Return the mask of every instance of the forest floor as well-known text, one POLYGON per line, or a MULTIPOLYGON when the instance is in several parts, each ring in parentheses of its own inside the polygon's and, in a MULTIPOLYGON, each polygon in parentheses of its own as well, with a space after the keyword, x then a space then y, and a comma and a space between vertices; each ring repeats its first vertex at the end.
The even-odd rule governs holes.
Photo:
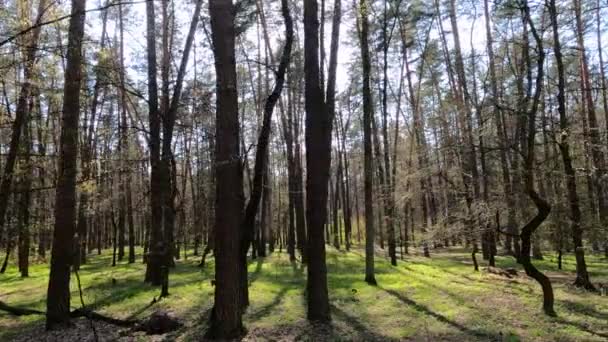
MULTIPOLYGON (((573 255, 564 256, 564 271, 557 270, 554 255, 546 255, 544 260, 534 262, 553 279, 558 317, 546 317, 541 310, 541 292, 539 286, 526 276, 510 256, 498 256, 496 266, 518 268, 518 276, 509 278, 487 272, 483 266, 478 273, 473 270, 469 254, 462 249, 435 250, 430 259, 417 255, 408 255, 393 268, 382 250, 376 258, 377 288, 363 282, 364 256, 360 248, 345 252, 328 247, 327 259, 330 300, 333 322, 329 327, 312 326, 306 321, 305 284, 307 271, 298 264, 290 263, 286 253, 275 252, 271 256, 251 261, 249 268, 251 304, 243 318, 248 331, 244 341, 288 341, 299 340, 322 341, 371 341, 604 341, 608 340, 608 298, 582 291, 573 287, 575 265, 573 255)), ((118 318, 145 318, 158 309, 169 311, 185 324, 179 330, 163 335, 150 336, 94 321, 100 341, 196 341, 202 338, 213 299, 213 257, 202 270, 197 266, 199 258, 191 257, 177 261, 170 278, 170 296, 152 305, 151 300, 159 295, 159 289, 142 283, 145 267, 140 261, 134 264, 121 263, 111 268, 111 251, 105 251, 101 256, 93 255, 80 271, 85 303, 97 311, 118 318)), ((48 333, 44 331, 44 317, 35 315, 16 318, 0 311, 0 341, 95 341, 89 323, 84 319, 77 320, 76 328, 48 333)), ((0 275, 0 300, 14 306, 45 310, 48 275, 48 264, 32 264, 29 278, 21 279, 15 266, 11 266, 4 275, 0 275)), ((586 260, 594 283, 608 283, 608 261, 599 255, 589 255, 586 260)), ((76 282, 72 276, 72 307, 77 308, 80 302, 76 282)))

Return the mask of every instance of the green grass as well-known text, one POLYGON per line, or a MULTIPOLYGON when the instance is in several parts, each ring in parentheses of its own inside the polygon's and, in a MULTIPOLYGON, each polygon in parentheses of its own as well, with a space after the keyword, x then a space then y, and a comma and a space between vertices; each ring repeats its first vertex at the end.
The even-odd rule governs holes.
MULTIPOLYGON (((394 268, 383 256, 376 257, 377 287, 368 286, 363 280, 364 254, 358 247, 350 253, 329 248, 327 256, 329 289, 333 320, 331 327, 321 328, 307 324, 305 293, 306 269, 299 264, 291 264, 286 253, 275 253, 266 258, 250 261, 249 270, 251 304, 243 318, 252 339, 271 340, 397 340, 460 341, 480 340, 519 341, 604 341, 608 339, 608 298, 584 292, 570 286, 575 268, 573 256, 564 257, 564 271, 557 271, 553 255, 546 255, 545 260, 534 262, 554 280, 557 319, 542 315, 540 287, 521 272, 519 277, 510 279, 483 272, 473 272, 467 252, 454 248, 433 254, 431 259, 409 255, 394 268)), ((111 268, 111 252, 106 251, 100 256, 92 255, 80 271, 85 302, 98 311, 120 318, 142 318, 160 308, 172 311, 185 322, 185 327, 169 336, 170 340, 190 341, 199 339, 206 326, 206 320, 213 302, 213 258, 203 270, 197 267, 198 259, 179 260, 175 269, 171 269, 170 288, 171 296, 151 306, 151 299, 158 296, 160 290, 143 283, 144 265, 140 262, 131 265, 123 263, 111 268)), ((48 277, 48 264, 32 264, 29 278, 21 279, 13 263, 5 275, 0 275, 0 299, 12 305, 44 310, 48 277)), ((0 341, 8 340, 42 323, 43 316, 14 317, 0 311, 0 341)), ((594 282, 608 283, 608 262, 600 256, 588 255, 587 262, 594 282)), ((497 257, 499 267, 518 267, 511 257, 497 257)), ((72 277, 72 306, 79 307, 79 297, 75 281, 72 277)))

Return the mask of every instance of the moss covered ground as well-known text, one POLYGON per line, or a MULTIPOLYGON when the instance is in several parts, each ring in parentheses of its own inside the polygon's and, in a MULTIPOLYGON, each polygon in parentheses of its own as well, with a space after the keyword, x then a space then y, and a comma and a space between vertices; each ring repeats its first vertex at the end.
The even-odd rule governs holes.
MULTIPOLYGON (((395 268, 386 260, 384 251, 379 251, 376 264, 378 287, 369 286, 363 281, 364 257, 362 249, 355 247, 350 253, 327 247, 328 279, 333 322, 329 327, 313 326, 306 322, 305 282, 306 268, 290 262, 286 253, 275 252, 268 257, 252 260, 249 265, 250 292, 251 304, 243 318, 248 331, 245 340, 339 340, 486 341, 608 341, 608 298, 572 287, 575 267, 573 255, 565 255, 563 271, 557 270, 554 256, 546 254, 544 260, 534 262, 552 278, 555 290, 557 318, 548 317, 542 314, 540 287, 525 275, 510 256, 498 256, 497 267, 516 267, 520 274, 512 279, 483 271, 474 272, 467 252, 460 249, 435 250, 430 259, 417 255, 406 255, 395 268)), ((153 298, 158 297, 159 289, 143 283, 145 265, 140 261, 134 264, 123 262, 111 268, 111 251, 105 251, 100 255, 92 255, 80 271, 85 303, 99 312, 119 318, 145 318, 153 311, 161 309, 170 311, 186 324, 182 329, 164 336, 160 340, 194 341, 200 339, 206 327, 206 321, 213 302, 213 257, 203 269, 198 267, 199 258, 191 256, 186 260, 178 260, 170 278, 170 296, 151 305, 153 298)), ((11 266, 4 275, 0 275, 0 300, 14 306, 44 310, 48 277, 48 264, 36 263, 31 266, 30 277, 21 279, 15 266, 11 266)), ((42 329, 44 316, 14 317, 0 311, 0 341, 9 341, 42 329)), ((588 255, 587 260, 593 282, 608 283, 608 261, 600 255, 588 255)), ((80 306, 77 285, 72 277, 72 307, 80 306)), ((159 340, 159 336, 153 337, 124 334, 126 340, 159 340)))

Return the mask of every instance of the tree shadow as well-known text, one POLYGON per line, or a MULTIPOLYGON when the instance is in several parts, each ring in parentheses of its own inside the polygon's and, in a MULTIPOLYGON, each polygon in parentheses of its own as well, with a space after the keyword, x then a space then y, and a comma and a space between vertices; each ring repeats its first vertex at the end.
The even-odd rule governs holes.
POLYGON ((282 301, 289 289, 288 287, 282 287, 278 293, 275 296, 271 302, 265 305, 256 311, 249 314, 252 320, 258 320, 270 314, 282 301))
POLYGON ((36 287, 29 287, 25 288, 21 287, 19 288, 9 292, 0 292, 0 299, 2 299, 2 297, 8 297, 8 296, 17 294, 26 293, 36 289, 36 287))
MULTIPOLYGON (((210 316, 211 316, 212 306, 207 306, 203 303, 199 303, 198 305, 195 305, 197 314, 191 322, 186 321, 186 324, 179 329, 164 337, 161 341, 166 342, 179 340, 186 341, 207 341, 205 334, 208 329, 210 316)), ((194 310, 185 315, 190 316, 194 314, 194 310)))
POLYGON ((567 300, 562 300, 560 301, 567 310, 580 315, 589 316, 608 322, 608 313, 598 311, 591 307, 582 304, 567 300))
POLYGON ((258 257, 256 262, 256 266, 255 270, 251 273, 249 273, 249 286, 255 282, 258 278, 260 274, 264 262, 264 258, 258 257))
POLYGON ((453 321, 442 315, 433 311, 427 307, 411 299, 406 297, 402 294, 397 291, 389 289, 386 289, 378 285, 378 288, 389 294, 393 296, 405 304, 411 307, 417 311, 424 314, 432 317, 439 321, 456 329, 471 336, 479 338, 486 338, 495 339, 500 337, 498 335, 489 332, 475 329, 471 329, 457 322, 453 321))
MULTIPOLYGON (((450 274, 458 278, 464 279, 474 284, 482 285, 485 289, 496 290, 497 285, 503 286, 502 292, 517 296, 523 295, 528 297, 534 293, 534 289, 532 285, 526 281, 530 279, 523 273, 519 273, 518 276, 511 279, 502 277, 490 278, 480 278, 476 279, 466 274, 451 271, 446 269, 441 271, 450 274), (516 284, 517 286, 513 287, 509 285, 516 284)), ((470 284, 456 280, 452 280, 452 281, 466 286, 470 284)), ((485 276, 486 273, 479 273, 485 276)))
POLYGON ((593 335, 604 338, 608 340, 608 333, 594 331, 590 329, 587 325, 587 324, 571 321, 561 318, 557 318, 556 317, 555 322, 562 324, 571 326, 586 332, 593 335))
POLYGON ((295 262, 291 262, 291 266, 293 275, 294 277, 300 280, 304 280, 304 275, 303 275, 305 267, 305 266, 299 263, 295 262))
MULTIPOLYGON (((88 297, 91 302, 86 304, 90 309, 95 310, 111 305, 122 302, 138 295, 143 292, 148 292, 152 291, 150 301, 160 294, 160 287, 144 283, 139 275, 136 277, 131 277, 119 280, 115 283, 108 281, 89 286, 83 289, 83 293, 88 297), (104 297, 96 297, 90 293, 105 295, 104 297)), ((199 278, 169 282, 169 292, 173 289, 195 283, 203 282, 204 278, 198 279, 199 278)))
POLYGON ((127 320, 133 320, 135 319, 142 313, 153 306, 156 302, 157 301, 152 301, 148 304, 147 304, 139 309, 138 309, 130 314, 126 319, 127 320))
POLYGON ((90 309, 94 310, 117 303, 119 303, 137 295, 142 292, 154 290, 156 287, 143 283, 140 279, 129 279, 118 282, 114 285, 109 282, 91 286, 83 289, 83 293, 87 296, 87 293, 94 292, 94 295, 89 295, 88 297, 91 302, 86 304, 90 309), (106 295, 102 297, 96 297, 95 294, 106 295))
MULTIPOLYGON (((369 341, 398 341, 397 339, 393 338, 380 334, 373 331, 367 327, 359 320, 353 316, 347 313, 332 303, 330 305, 334 317, 341 321, 345 323, 355 331, 360 336, 357 336, 356 340, 369 341)), ((336 337, 343 335, 335 326, 331 326, 333 327, 332 332, 337 335, 336 337)))

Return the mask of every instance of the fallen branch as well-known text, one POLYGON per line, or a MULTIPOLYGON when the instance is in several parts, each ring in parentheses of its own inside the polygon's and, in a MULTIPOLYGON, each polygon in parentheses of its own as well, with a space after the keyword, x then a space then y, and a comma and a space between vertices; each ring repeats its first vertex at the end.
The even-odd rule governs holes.
MULTIPOLYGON (((148 319, 143 320, 129 319, 118 319, 101 314, 88 309, 79 308, 74 310, 70 314, 70 318, 76 318, 83 317, 92 320, 100 321, 117 326, 129 328, 134 331, 145 331, 148 335, 163 334, 178 329, 184 325, 178 319, 168 312, 160 311, 153 312, 148 319)), ((15 316, 34 315, 45 315, 45 312, 33 309, 14 307, 0 301, 0 310, 5 311, 15 316)))
MULTIPOLYGON (((73 318, 84 317, 90 319, 106 322, 115 325, 125 327, 131 327, 141 323, 139 320, 126 320, 118 319, 106 316, 87 309, 76 309, 69 314, 73 318)), ((33 309, 25 308, 20 308, 12 306, 0 301, 0 310, 4 311, 16 316, 37 315, 45 315, 46 313, 42 311, 33 309)))
POLYGON ((79 317, 83 317, 94 320, 102 321, 111 324, 123 327, 133 327, 141 322, 137 320, 125 320, 114 318, 100 314, 90 310, 86 309, 76 309, 70 313, 71 317, 75 318, 79 317))
POLYGON ((39 315, 43 315, 46 313, 45 312, 33 309, 25 308, 21 308, 10 306, 4 302, 0 301, 0 310, 5 311, 16 316, 20 316, 33 315, 37 314, 39 315))

